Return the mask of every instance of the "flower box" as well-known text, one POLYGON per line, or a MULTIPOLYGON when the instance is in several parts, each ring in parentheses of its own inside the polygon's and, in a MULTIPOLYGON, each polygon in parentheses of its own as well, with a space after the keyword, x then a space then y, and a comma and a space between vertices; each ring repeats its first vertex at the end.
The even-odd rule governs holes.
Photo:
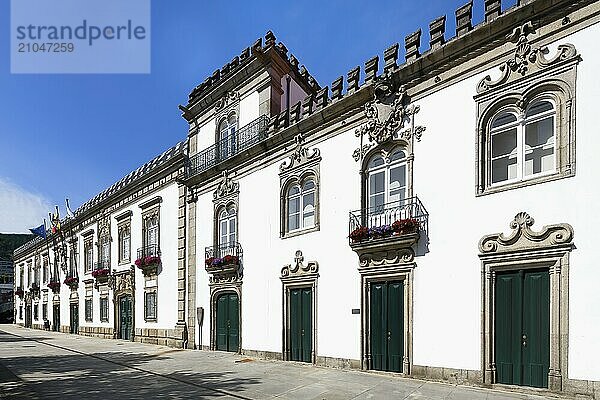
POLYGON ((405 219, 397 220, 390 225, 385 225, 368 228, 363 226, 360 226, 350 233, 349 237, 352 243, 356 243, 372 239, 379 239, 393 236, 411 234, 417 232, 420 227, 420 222, 414 218, 409 218, 405 219))
POLYGON ((232 273, 237 271, 240 261, 238 256, 231 255, 227 255, 221 258, 219 257, 210 257, 205 260, 206 271, 210 273, 228 273, 226 272, 232 273))
POLYGON ((147 276, 147 275, 156 274, 158 270, 158 266, 161 264, 161 260, 160 256, 145 256, 137 259, 134 263, 140 270, 142 270, 143 274, 147 276))
POLYGON ((101 268, 103 269, 97 269, 93 271, 92 272, 92 276, 98 281, 104 281, 108 280, 108 275, 110 274, 110 270, 105 268, 101 268))
POLYGON ((66 277, 63 283, 72 289, 76 289, 78 286, 78 278, 74 277, 66 277))
POLYGON ((50 281, 47 285, 48 288, 55 292, 57 292, 60 288, 60 282, 56 281, 50 281))
POLYGON ((15 295, 16 295, 20 298, 22 298, 24 296, 24 292, 23 289, 19 288, 17 290, 16 288, 15 295))

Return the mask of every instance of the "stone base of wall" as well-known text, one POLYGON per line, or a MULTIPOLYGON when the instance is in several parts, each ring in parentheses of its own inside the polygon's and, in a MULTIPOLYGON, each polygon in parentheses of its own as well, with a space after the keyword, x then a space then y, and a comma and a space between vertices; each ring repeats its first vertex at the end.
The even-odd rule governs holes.
POLYGON ((241 354, 247 356, 265 360, 276 360, 281 361, 283 358, 281 353, 268 351, 262 351, 246 349, 242 349, 242 350, 241 354))
POLYGON ((134 341, 144 343, 160 345, 178 348, 183 348, 185 338, 182 330, 178 329, 167 329, 145 328, 136 328, 135 331, 134 341))
MULTIPOLYGON (((318 356, 316 357, 316 365, 333 368, 350 369, 360 369, 360 360, 318 356)), ((265 360, 276 360, 280 361, 283 360, 283 356, 281 352, 262 351, 247 349, 242 349, 242 355, 253 357, 265 360)), ((203 349, 209 350, 208 346, 203 346, 203 349)))
POLYGON ((103 327, 83 326, 79 326, 79 335, 93 337, 97 337, 101 338, 110 339, 114 338, 114 329, 111 327, 103 327))
POLYGON ((481 371, 449 368, 414 365, 413 364, 410 376, 416 378, 428 380, 445 381, 452 384, 471 385, 481 385, 483 380, 481 371))
POLYGON ((70 333, 70 326, 68 325, 61 325, 60 328, 60 332, 63 333, 70 333))

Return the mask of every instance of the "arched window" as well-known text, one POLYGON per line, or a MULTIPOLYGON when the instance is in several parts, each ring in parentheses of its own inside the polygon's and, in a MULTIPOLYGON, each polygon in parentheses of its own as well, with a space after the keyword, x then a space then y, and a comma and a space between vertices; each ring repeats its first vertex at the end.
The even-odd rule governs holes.
POLYGON ((501 110, 491 120, 489 127, 490 142, 488 160, 490 167, 490 177, 491 185, 499 185, 533 178, 538 176, 555 172, 556 168, 555 135, 556 137, 555 126, 556 110, 553 102, 545 98, 541 98, 532 101, 525 109, 524 114, 512 109, 501 110))
POLYGON ((225 159, 235 154, 235 149, 237 141, 236 135, 237 127, 237 117, 235 113, 230 113, 229 115, 221 120, 218 127, 218 143, 220 159, 225 159))
POLYGON ((223 254, 218 256, 220 257, 227 254, 230 254, 230 249, 234 248, 237 241, 237 211, 234 205, 231 204, 221 209, 218 216, 219 251, 223 254))
POLYGON ((401 148, 395 148, 389 154, 381 153, 377 153, 372 156, 367 164, 367 205, 370 213, 383 211, 387 206, 396 207, 402 205, 407 196, 407 171, 406 154, 401 148))
POLYGON ((315 226, 315 199, 316 185, 313 177, 309 177, 300 183, 295 183, 288 188, 287 193, 287 231, 289 232, 297 230, 310 228, 315 226))
MULTIPOLYGON (((149 248, 153 248, 154 247, 158 248, 159 242, 159 224, 158 215, 153 215, 148 217, 144 220, 145 226, 145 246, 149 248)), ((152 251, 152 249, 149 250, 152 251)))

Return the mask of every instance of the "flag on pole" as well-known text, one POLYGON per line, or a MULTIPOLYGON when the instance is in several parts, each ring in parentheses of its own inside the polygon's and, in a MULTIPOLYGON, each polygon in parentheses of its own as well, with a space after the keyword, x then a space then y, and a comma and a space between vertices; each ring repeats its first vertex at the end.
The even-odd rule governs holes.
POLYGON ((56 212, 50 215, 51 227, 53 228, 51 229, 53 234, 59 232, 61 227, 60 224, 59 210, 58 206, 55 206, 56 212))
POLYGON ((74 219, 74 217, 75 217, 73 212, 70 208, 69 200, 68 198, 65 200, 66 204, 66 213, 69 218, 74 219))
POLYGON ((46 239, 46 233, 45 224, 43 224, 38 227, 29 229, 31 233, 35 235, 43 238, 46 239))

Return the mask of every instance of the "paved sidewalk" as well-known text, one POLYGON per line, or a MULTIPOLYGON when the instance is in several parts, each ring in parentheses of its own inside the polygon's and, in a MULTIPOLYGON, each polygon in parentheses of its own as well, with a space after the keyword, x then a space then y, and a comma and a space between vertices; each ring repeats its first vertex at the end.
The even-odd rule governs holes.
POLYGON ((498 400, 502 399, 543 400, 549 396, 526 395, 403 378, 391 375, 317 367, 299 363, 256 360, 230 353, 181 350, 160 346, 93 338, 27 329, 11 325, 0 325, 0 398, 51 399, 55 398, 102 399, 149 399, 153 398, 208 399, 358 399, 471 400, 498 400))

